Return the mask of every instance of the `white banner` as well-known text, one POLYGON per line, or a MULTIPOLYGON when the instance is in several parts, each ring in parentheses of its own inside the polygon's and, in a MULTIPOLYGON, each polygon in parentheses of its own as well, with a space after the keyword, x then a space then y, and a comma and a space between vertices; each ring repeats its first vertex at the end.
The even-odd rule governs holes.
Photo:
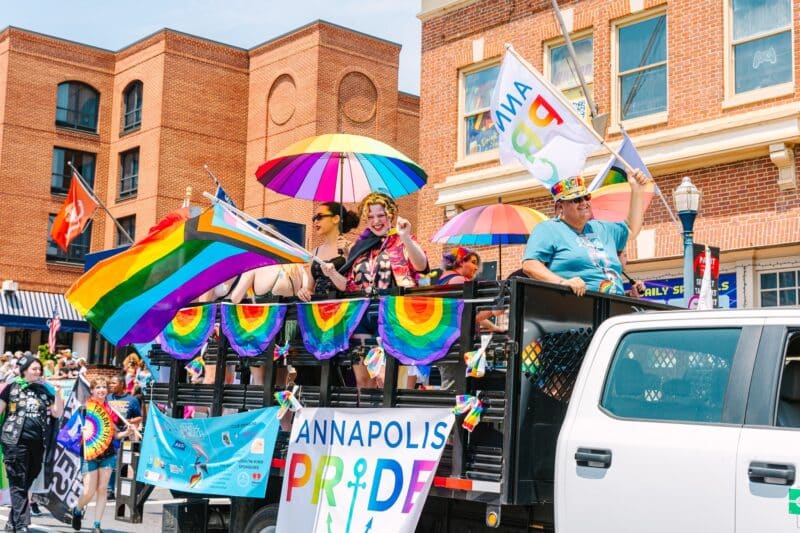
POLYGON ((517 159, 538 180, 549 189, 560 180, 580 174, 585 165, 586 158, 600 146, 601 141, 588 124, 584 122, 557 89, 553 88, 534 68, 525 65, 510 48, 505 54, 492 97, 491 112, 499 137, 499 149, 501 162, 506 165, 517 159))
POLYGON ((327 533, 414 532, 430 488, 444 447, 454 422, 454 416, 450 409, 403 408, 381 409, 361 409, 305 408, 295 414, 284 475, 277 527, 278 532, 297 531, 327 533))

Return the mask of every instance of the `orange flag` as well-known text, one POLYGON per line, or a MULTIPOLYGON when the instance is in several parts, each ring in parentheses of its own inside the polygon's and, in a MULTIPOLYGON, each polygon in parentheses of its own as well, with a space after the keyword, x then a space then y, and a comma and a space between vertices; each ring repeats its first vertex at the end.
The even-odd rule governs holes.
POLYGON ((51 230, 51 238, 62 250, 66 251, 69 245, 77 236, 81 234, 97 207, 97 204, 73 172, 71 184, 66 200, 60 211, 55 218, 51 230))

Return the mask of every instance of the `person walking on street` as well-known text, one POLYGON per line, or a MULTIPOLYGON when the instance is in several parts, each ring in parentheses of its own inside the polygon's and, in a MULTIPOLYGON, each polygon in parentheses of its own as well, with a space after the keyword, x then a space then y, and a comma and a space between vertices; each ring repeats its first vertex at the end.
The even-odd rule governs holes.
POLYGON ((30 520, 29 490, 41 470, 45 453, 44 447, 48 424, 48 418, 58 418, 63 413, 64 405, 59 386, 51 387, 42 381, 42 363, 33 355, 26 355, 19 359, 20 377, 4 388, 0 395, 0 412, 4 417, 0 436, 11 495, 11 511, 5 530, 18 533, 27 533, 30 520))

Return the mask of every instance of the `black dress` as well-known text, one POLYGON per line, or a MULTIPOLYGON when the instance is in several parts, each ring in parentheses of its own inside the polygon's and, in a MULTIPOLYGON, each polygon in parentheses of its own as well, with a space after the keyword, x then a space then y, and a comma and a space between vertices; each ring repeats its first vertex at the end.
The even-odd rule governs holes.
MULTIPOLYGON (((329 278, 322 272, 321 267, 317 262, 312 262, 310 270, 315 283, 313 296, 320 297, 327 297, 335 294, 336 291, 336 287, 330 278, 329 278)), ((345 263, 345 258, 343 249, 338 250, 339 255, 329 260, 338 271, 345 263)))

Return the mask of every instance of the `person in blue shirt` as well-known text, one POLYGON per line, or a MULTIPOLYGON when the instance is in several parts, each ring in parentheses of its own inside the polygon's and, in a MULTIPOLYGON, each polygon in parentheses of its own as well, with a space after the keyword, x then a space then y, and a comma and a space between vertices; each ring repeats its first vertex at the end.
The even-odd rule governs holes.
POLYGON ((624 287, 621 273, 622 268, 616 251, 624 249, 629 238, 635 238, 641 229, 644 211, 643 188, 648 178, 638 169, 627 177, 632 191, 629 209, 625 222, 610 222, 593 219, 591 197, 581 177, 572 177, 558 182, 550 189, 555 201, 556 218, 537 224, 529 238, 523 258, 523 272, 533 279, 567 286, 578 296, 583 296, 587 290, 624 295, 624 287))

